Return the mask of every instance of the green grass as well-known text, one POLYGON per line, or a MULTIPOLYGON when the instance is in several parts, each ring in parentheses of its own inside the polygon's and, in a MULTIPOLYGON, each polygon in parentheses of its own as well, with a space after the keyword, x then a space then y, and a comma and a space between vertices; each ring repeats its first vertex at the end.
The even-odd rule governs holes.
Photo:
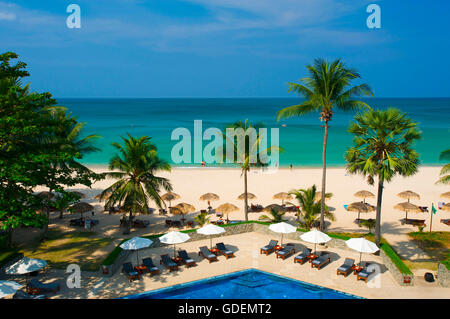
POLYGON ((9 261, 20 254, 18 250, 16 248, 8 249, 4 248, 0 250, 0 267, 2 267, 9 261))
POLYGON ((407 234, 413 241, 417 245, 426 253, 431 257, 434 262, 440 262, 446 266, 450 271, 450 232, 411 232, 407 234))
MULTIPOLYGON (((412 272, 404 262, 398 255, 395 251, 384 238, 381 238, 380 247, 396 266, 403 274, 412 274, 412 272)), ((351 238, 358 238, 363 237, 370 241, 374 241, 374 234, 368 233, 328 233, 329 236, 333 238, 339 238, 337 239, 347 240, 351 238)))
POLYGON ((48 232, 47 238, 44 242, 37 239, 26 244, 20 247, 20 251, 27 257, 43 259, 47 261, 50 266, 59 269, 64 269, 70 264, 74 263, 79 265, 82 270, 91 271, 97 271, 104 257, 100 250, 112 242, 112 238, 100 238, 96 237, 94 232, 81 231, 77 232, 70 232, 66 233, 61 231, 53 230, 48 232))

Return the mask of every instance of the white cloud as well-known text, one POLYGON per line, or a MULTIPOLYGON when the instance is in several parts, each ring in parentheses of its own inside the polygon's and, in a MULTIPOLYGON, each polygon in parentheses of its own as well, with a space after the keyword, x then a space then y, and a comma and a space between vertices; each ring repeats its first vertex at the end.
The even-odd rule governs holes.
POLYGON ((0 21, 3 20, 12 21, 16 19, 16 15, 12 13, 10 13, 0 12, 0 21))

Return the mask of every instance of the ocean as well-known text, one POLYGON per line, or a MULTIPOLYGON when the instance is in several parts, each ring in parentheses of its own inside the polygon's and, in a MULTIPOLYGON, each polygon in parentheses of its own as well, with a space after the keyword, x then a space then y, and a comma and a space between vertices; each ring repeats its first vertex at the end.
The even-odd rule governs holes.
MULTIPOLYGON (((228 124, 240 120, 248 119, 251 123, 264 123, 267 128, 278 127, 280 146, 285 150, 280 155, 279 166, 299 166, 314 167, 322 165, 323 130, 318 113, 276 122, 276 114, 281 108, 300 103, 302 99, 296 98, 228 98, 146 99, 64 99, 60 98, 58 104, 67 107, 78 120, 86 123, 84 134, 98 134, 102 136, 95 144, 102 151, 86 155, 83 159, 84 164, 106 165, 115 152, 110 143, 119 142, 128 133, 134 136, 150 136, 158 148, 159 156, 172 163, 171 156, 172 147, 179 141, 171 140, 172 131, 180 127, 187 128, 193 136, 194 120, 202 120, 204 130, 210 127, 222 129, 228 124)), ((412 119, 418 122, 423 135, 422 139, 415 144, 423 165, 443 165, 438 160, 440 152, 449 148, 450 114, 450 98, 374 98, 364 100, 373 108, 381 108, 396 107, 409 114, 412 119)), ((327 153, 327 165, 332 166, 345 166, 344 153, 352 142, 352 137, 347 131, 348 125, 355 114, 336 111, 330 124, 327 153)), ((198 164, 181 164, 187 166, 198 166, 198 164)), ((203 147, 209 142, 204 140, 203 147)))

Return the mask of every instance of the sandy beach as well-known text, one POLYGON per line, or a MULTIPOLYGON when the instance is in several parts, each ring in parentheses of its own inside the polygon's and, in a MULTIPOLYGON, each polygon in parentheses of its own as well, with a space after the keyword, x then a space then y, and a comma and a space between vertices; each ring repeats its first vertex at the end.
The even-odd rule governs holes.
MULTIPOLYGON (((409 225, 401 225, 400 220, 405 217, 405 213, 394 209, 394 204, 406 201, 396 195, 404 190, 412 190, 420 195, 420 200, 410 200, 415 204, 421 206, 428 206, 430 212, 432 202, 437 209, 438 201, 445 201, 438 196, 444 192, 448 191, 448 186, 435 184, 440 168, 436 167, 421 167, 416 175, 407 178, 395 177, 391 183, 385 184, 382 208, 382 232, 384 237, 397 248, 399 253, 406 258, 424 258, 409 248, 406 232, 417 231, 417 227, 409 225)), ((197 211, 186 216, 188 220, 193 218, 201 209, 207 209, 207 203, 198 199, 201 195, 208 192, 212 192, 220 195, 220 200, 212 203, 213 208, 227 201, 243 209, 229 215, 230 220, 244 220, 243 201, 236 199, 243 191, 243 178, 239 169, 205 168, 173 168, 170 173, 160 173, 160 175, 169 178, 173 186, 173 191, 182 196, 179 200, 172 202, 172 206, 179 202, 185 202, 195 206, 197 211)), ((295 188, 309 188, 315 183, 320 191, 321 168, 281 168, 275 172, 269 173, 257 169, 249 171, 248 180, 248 190, 258 197, 248 203, 265 205, 276 203, 281 204, 281 201, 272 199, 273 194, 284 191, 289 191, 295 188)), ((367 232, 365 228, 360 227, 354 223, 357 213, 346 211, 343 205, 362 200, 353 196, 355 192, 364 189, 376 194, 376 186, 368 185, 362 176, 348 174, 344 168, 327 168, 327 192, 333 193, 333 197, 327 201, 337 220, 329 225, 328 231, 345 232, 367 232)), ((96 206, 98 212, 103 212, 103 204, 93 198, 112 183, 112 179, 105 179, 94 184, 92 188, 72 187, 87 194, 84 200, 96 206)), ((444 218, 449 218, 449 213, 439 210, 433 216, 432 231, 448 231, 449 227, 439 221, 444 218)), ((409 218, 425 219, 427 226, 425 230, 429 230, 431 213, 410 213, 409 218)), ((100 172, 108 171, 106 166, 90 166, 93 171, 100 172)), ((138 232, 148 231, 157 233, 165 228, 151 227, 147 230, 138 230, 138 232)), ((375 218, 375 212, 361 214, 361 218, 375 218)), ((249 219, 257 220, 262 213, 249 213, 249 219)), ((161 215, 153 214, 141 218, 161 219, 161 215)), ((295 221, 294 213, 286 213, 286 219, 295 221)), ((119 215, 107 219, 118 225, 119 215)), ((365 200, 375 206, 377 199, 370 198, 365 200)), ((111 230, 103 235, 112 235, 111 230)), ((155 203, 150 203, 150 207, 156 207, 155 203)), ((172 216, 174 220, 180 216, 172 216)), ((117 236, 123 236, 119 232, 117 236)))

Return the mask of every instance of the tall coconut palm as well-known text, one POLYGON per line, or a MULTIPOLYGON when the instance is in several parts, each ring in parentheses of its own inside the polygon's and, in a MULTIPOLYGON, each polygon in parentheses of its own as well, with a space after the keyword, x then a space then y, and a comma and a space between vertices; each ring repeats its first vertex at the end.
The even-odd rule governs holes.
POLYGON ((151 143, 151 138, 146 136, 137 138, 133 137, 128 134, 128 138, 123 138, 123 145, 116 143, 111 144, 120 152, 111 158, 109 165, 110 172, 105 173, 104 175, 118 180, 101 193, 100 199, 109 196, 106 202, 106 206, 110 207, 118 205, 129 212, 129 216, 126 229, 124 233, 129 234, 133 216, 138 212, 148 212, 148 200, 154 201, 159 208, 162 208, 163 202, 160 196, 162 189, 166 191, 172 191, 172 187, 169 180, 155 175, 158 171, 171 171, 170 164, 158 157, 157 152, 157 147, 151 143))
MULTIPOLYGON (((238 121, 232 124, 227 127, 235 130, 235 137, 231 138, 224 132, 224 143, 229 142, 233 148, 232 159, 227 157, 226 151, 223 153, 225 160, 231 161, 241 166, 242 173, 241 174, 244 178, 244 204, 245 220, 248 221, 248 173, 251 167, 261 167, 269 165, 264 161, 262 161, 262 157, 266 155, 269 152, 276 151, 280 152, 282 149, 277 146, 271 146, 261 150, 263 136, 257 131, 264 126, 260 123, 253 125, 246 119, 245 121, 238 121), (256 137, 252 141, 247 133, 252 129, 256 129, 256 137), (244 149, 240 149, 239 140, 243 138, 244 149), (255 156, 255 161, 252 163, 252 157, 255 156)), ((224 145, 224 149, 226 150, 226 145, 224 145)))
POLYGON ((375 240, 378 245, 381 238, 381 213, 383 190, 385 182, 390 182, 394 176, 398 175, 405 176, 411 176, 417 172, 419 163, 419 155, 413 148, 414 142, 421 138, 421 134, 416 123, 411 120, 406 114, 397 109, 392 108, 385 110, 370 110, 364 113, 357 114, 347 130, 354 135, 354 146, 348 149, 345 155, 347 163, 346 169, 353 174, 359 173, 366 177, 369 184, 374 185, 374 178, 378 178, 378 188, 376 213, 375 240))
MULTIPOLYGON (((321 213, 321 199, 316 201, 317 188, 315 184, 311 188, 305 189, 292 190, 289 194, 294 196, 297 200, 300 208, 298 215, 299 219, 298 220, 299 224, 303 226, 309 231, 318 221, 320 217, 321 213), (302 217, 302 221, 300 221, 300 216, 302 217)), ((326 214, 324 214, 324 218, 334 221, 335 219, 334 214, 330 213, 327 206, 325 205, 326 214)), ((332 198, 332 193, 325 194, 325 198, 332 198)))
POLYGON ((320 119, 324 124, 324 134, 322 160, 323 164, 322 181, 321 194, 322 192, 321 209, 321 223, 320 228, 323 232, 324 219, 326 186, 326 153, 329 125, 335 108, 344 111, 353 111, 370 107, 365 103, 357 99, 362 96, 373 96, 371 89, 367 84, 362 84, 351 87, 351 82, 362 77, 356 70, 346 67, 342 61, 338 59, 330 63, 323 59, 316 59, 313 65, 307 65, 309 76, 300 79, 300 83, 289 83, 289 92, 292 91, 301 95, 306 99, 303 103, 284 108, 277 113, 277 120, 303 115, 314 112, 320 112, 320 119))
MULTIPOLYGON (((440 184, 445 184, 449 185, 450 183, 450 174, 449 176, 450 170, 450 163, 446 163, 442 168, 440 172, 440 177, 438 181, 435 183, 440 184)), ((439 159, 440 161, 445 160, 450 160, 450 149, 448 149, 440 153, 439 159)))

